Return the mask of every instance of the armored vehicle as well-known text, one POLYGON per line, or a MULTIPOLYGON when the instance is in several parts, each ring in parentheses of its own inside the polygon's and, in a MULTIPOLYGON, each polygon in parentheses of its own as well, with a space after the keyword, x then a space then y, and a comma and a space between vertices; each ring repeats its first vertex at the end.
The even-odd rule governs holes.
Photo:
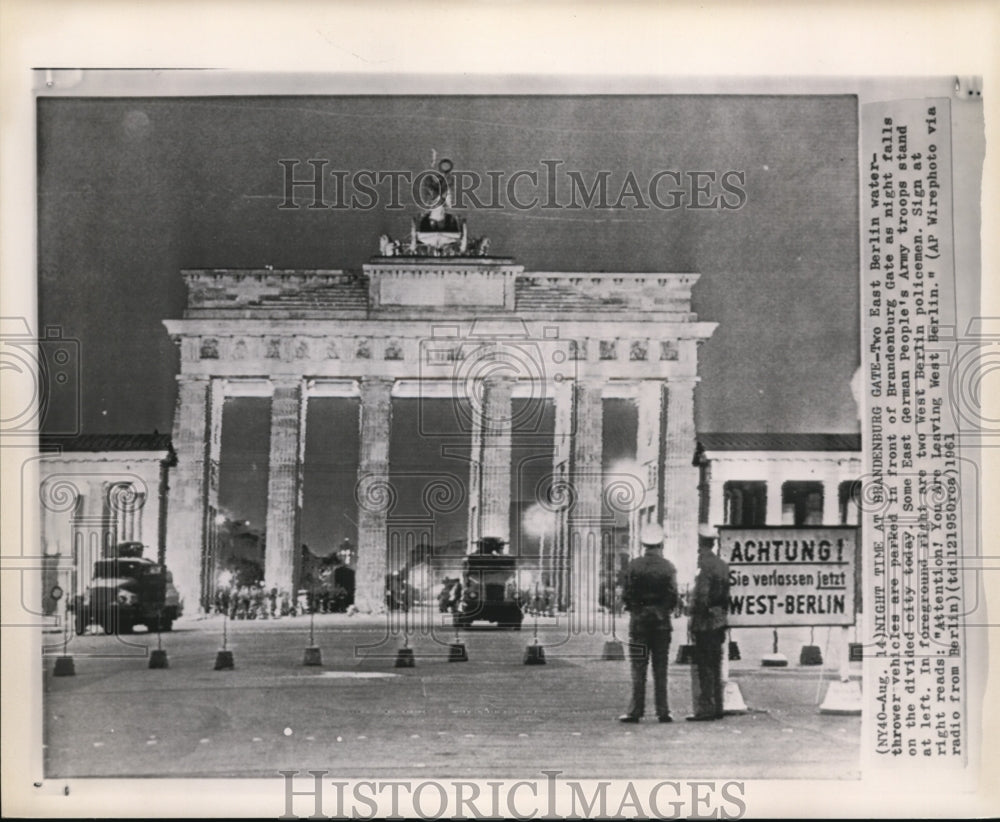
POLYGON ((129 634, 136 625, 145 625, 149 631, 169 631, 183 610, 170 572, 162 565, 142 556, 144 546, 137 542, 124 542, 106 551, 103 557, 94 563, 92 580, 83 594, 75 597, 73 605, 76 634, 83 634, 90 625, 99 625, 108 633, 129 634))
POLYGON ((453 617, 455 627, 467 627, 477 620, 496 623, 500 626, 520 630, 523 616, 518 597, 516 557, 502 554, 504 543, 501 539, 489 537, 477 541, 476 550, 465 557, 462 564, 461 596, 453 617))

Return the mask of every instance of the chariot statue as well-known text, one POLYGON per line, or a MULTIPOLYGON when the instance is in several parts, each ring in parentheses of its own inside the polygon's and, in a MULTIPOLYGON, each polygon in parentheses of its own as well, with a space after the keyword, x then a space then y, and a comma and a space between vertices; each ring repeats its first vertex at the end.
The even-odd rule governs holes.
POLYGON ((410 235, 406 241, 397 241, 384 234, 380 237, 380 256, 438 256, 461 257, 487 256, 490 241, 486 238, 470 239, 466 222, 449 211, 455 206, 449 175, 453 168, 452 160, 446 159, 436 162, 436 154, 432 153, 432 168, 420 174, 420 203, 428 209, 417 219, 411 219, 410 235))

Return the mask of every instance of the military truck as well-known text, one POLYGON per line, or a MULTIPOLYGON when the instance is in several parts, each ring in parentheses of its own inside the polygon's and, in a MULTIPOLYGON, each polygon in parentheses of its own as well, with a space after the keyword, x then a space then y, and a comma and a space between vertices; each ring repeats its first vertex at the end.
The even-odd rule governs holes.
POLYGON ((461 598, 452 618, 456 627, 467 627, 477 620, 492 622, 502 627, 520 630, 523 619, 523 614, 518 598, 516 557, 503 554, 504 541, 498 538, 488 537, 477 541, 475 550, 464 558, 462 565, 461 598))
POLYGON ((137 542, 124 542, 106 550, 103 557, 94 563, 92 580, 84 593, 75 597, 73 605, 76 634, 83 634, 90 625, 99 625, 107 634, 128 634, 138 625, 145 625, 148 630, 171 631, 174 620, 182 614, 182 606, 170 572, 162 565, 143 557, 144 546, 137 542))

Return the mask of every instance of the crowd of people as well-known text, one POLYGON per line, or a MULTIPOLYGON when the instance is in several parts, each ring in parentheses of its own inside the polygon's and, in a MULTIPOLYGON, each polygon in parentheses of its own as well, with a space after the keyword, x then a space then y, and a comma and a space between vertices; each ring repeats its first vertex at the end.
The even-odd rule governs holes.
POLYGON ((294 596, 288 591, 281 591, 276 587, 267 588, 262 582, 253 584, 218 586, 212 608, 216 614, 224 614, 235 620, 266 619, 324 613, 340 613, 346 611, 351 604, 349 593, 338 586, 316 589, 311 591, 301 590, 294 596))

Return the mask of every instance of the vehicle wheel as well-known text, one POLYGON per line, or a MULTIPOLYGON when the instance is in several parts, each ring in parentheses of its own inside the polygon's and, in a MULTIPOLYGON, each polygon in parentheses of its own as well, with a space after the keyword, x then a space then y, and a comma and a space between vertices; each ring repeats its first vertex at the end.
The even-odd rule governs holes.
POLYGON ((108 621, 104 623, 104 633, 109 634, 128 634, 132 633, 132 626, 136 623, 133 623, 130 617, 124 617, 120 614, 115 614, 108 617, 108 621))
POLYGON ((171 632, 173 624, 173 619, 164 619, 160 621, 160 632, 171 632))

